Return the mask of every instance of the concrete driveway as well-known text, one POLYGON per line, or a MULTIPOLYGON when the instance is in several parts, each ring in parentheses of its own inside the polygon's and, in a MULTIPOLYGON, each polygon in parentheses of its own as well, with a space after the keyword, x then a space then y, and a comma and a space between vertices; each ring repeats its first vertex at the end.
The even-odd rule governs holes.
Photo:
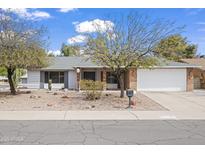
POLYGON ((205 116, 205 90, 196 90, 192 92, 141 92, 150 98, 154 100, 172 112, 176 113, 177 114, 184 114, 197 115, 204 114, 205 116))

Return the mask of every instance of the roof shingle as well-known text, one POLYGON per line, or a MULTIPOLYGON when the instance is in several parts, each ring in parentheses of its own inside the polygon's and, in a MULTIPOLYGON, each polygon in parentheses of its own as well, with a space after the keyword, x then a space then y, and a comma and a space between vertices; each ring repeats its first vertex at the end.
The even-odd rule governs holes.
MULTIPOLYGON (((70 57, 52 57, 50 58, 50 62, 49 66, 41 69, 42 70, 75 70, 73 69, 77 67, 92 68, 98 68, 103 67, 103 66, 93 63, 90 59, 83 57, 72 56, 70 57)), ((199 65, 195 64, 191 64, 176 62, 168 61, 166 62, 161 64, 161 65, 155 67, 170 68, 180 68, 195 67, 199 67, 199 65)))
POLYGON ((181 61, 186 63, 200 66, 202 67, 199 69, 205 70, 205 58, 194 58, 190 59, 182 59, 181 61))

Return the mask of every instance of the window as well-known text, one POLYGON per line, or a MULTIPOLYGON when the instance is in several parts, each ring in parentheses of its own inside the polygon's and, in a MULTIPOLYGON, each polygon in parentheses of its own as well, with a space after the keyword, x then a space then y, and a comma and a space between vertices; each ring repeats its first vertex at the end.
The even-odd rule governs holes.
POLYGON ((84 79, 87 80, 91 80, 95 81, 95 72, 84 72, 84 79))
POLYGON ((49 83, 48 82, 51 78, 52 82, 53 83, 64 83, 64 72, 45 72, 45 83, 49 83))
POLYGON ((64 83, 64 72, 60 72, 60 78, 59 76, 60 80, 60 83, 64 83))
POLYGON ((113 84, 117 84, 117 80, 116 76, 112 73, 111 72, 107 72, 106 76, 107 74, 107 83, 113 84))

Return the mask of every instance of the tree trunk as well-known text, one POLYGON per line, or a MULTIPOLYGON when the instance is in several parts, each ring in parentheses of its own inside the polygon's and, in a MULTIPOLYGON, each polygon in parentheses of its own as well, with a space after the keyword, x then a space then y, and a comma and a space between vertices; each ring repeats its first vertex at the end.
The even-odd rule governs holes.
POLYGON ((123 98, 124 96, 124 74, 121 74, 119 78, 120 90, 121 90, 120 97, 123 98))
POLYGON ((12 95, 15 95, 16 93, 15 84, 14 86, 13 76, 15 69, 7 68, 7 74, 10 87, 10 91, 12 95))

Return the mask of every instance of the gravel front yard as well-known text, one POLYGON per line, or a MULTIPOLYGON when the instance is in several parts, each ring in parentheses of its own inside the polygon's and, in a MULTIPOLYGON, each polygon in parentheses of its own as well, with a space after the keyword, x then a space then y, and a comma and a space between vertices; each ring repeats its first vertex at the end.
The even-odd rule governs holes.
MULTIPOLYGON (((45 90, 32 90, 31 93, 26 93, 26 91, 22 92, 17 95, 13 96, 7 93, 0 92, 0 110, 3 111, 7 111, 30 110, 54 110, 58 111, 69 110, 99 110, 97 111, 104 110, 125 110, 128 105, 128 99, 127 97, 123 98, 119 98, 119 92, 103 92, 102 97, 100 100, 92 101, 85 100, 85 96, 80 92, 81 93, 74 91, 57 91, 49 92, 45 90)), ((140 93, 137 93, 133 99, 136 100, 136 106, 133 106, 132 110, 151 111, 164 110, 168 110, 149 98, 140 93)))

